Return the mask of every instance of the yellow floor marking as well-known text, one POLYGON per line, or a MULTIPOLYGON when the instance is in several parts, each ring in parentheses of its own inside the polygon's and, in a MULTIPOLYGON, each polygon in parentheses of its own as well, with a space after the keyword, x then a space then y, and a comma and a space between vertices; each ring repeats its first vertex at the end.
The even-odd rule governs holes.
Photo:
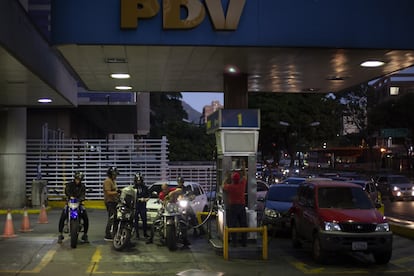
POLYGON ((90 265, 89 266, 86 272, 87 273, 97 273, 98 265, 102 257, 102 252, 101 250, 102 246, 98 246, 95 251, 91 259, 90 265))

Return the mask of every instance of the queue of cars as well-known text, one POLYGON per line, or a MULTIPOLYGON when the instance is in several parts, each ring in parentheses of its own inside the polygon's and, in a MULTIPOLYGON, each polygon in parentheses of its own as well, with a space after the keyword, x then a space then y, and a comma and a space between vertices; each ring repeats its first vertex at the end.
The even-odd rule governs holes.
POLYGON ((279 232, 283 231, 291 234, 293 247, 300 247, 306 244, 310 245, 313 258, 318 262, 325 262, 333 253, 360 252, 371 254, 377 264, 386 264, 391 260, 393 235, 387 220, 381 211, 382 206, 382 199, 397 200, 414 199, 414 185, 407 177, 399 175, 381 175, 374 178, 364 179, 360 176, 358 180, 353 176, 336 176, 329 178, 325 175, 321 177, 307 178, 294 177, 287 179, 279 184, 271 185, 268 192, 263 200, 264 209, 260 224, 266 225, 270 228, 279 232))

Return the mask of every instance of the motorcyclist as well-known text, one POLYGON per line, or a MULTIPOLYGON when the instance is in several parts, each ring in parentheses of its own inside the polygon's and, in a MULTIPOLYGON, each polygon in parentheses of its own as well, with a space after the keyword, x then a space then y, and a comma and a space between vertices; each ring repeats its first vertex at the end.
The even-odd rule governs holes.
POLYGON ((136 211, 135 209, 134 225, 136 232, 136 238, 139 238, 139 217, 141 218, 144 238, 148 238, 147 229, 147 209, 146 204, 150 197, 149 192, 147 187, 144 183, 144 179, 141 173, 136 173, 134 176, 134 186, 137 190, 136 211))
MULTIPOLYGON (((68 200, 72 198, 77 198, 80 202, 79 211, 80 209, 80 216, 83 221, 83 227, 84 233, 80 239, 84 242, 88 242, 88 234, 87 236, 89 225, 89 221, 87 213, 85 208, 82 203, 85 199, 86 189, 85 185, 82 182, 84 178, 84 174, 78 170, 74 175, 74 179, 65 186, 65 194, 68 200)), ((64 238, 63 234, 63 230, 65 221, 68 217, 69 208, 66 204, 62 211, 58 227, 59 234, 58 239, 58 243, 62 243, 64 238)))
MULTIPOLYGON (((185 194, 184 180, 180 175, 177 179, 177 187, 171 188, 170 189, 166 183, 162 185, 162 190, 159 195, 159 197, 164 203, 171 202, 177 202, 178 198, 183 195, 185 194)), ((191 243, 189 242, 187 237, 187 233, 185 232, 183 236, 183 244, 184 248, 188 248, 188 247, 191 243)), ((153 239, 154 231, 151 231, 151 236, 147 239, 147 243, 152 243, 153 239)), ((191 213, 195 217, 194 213, 190 210, 189 215, 191 218, 191 213)))
POLYGON ((109 167, 107 171, 107 178, 103 181, 104 199, 105 205, 108 213, 108 217, 107 224, 105 230, 105 235, 104 239, 107 241, 112 241, 113 239, 112 235, 111 230, 114 220, 116 212, 116 207, 118 200, 120 191, 117 189, 116 179, 119 174, 117 167, 109 167))

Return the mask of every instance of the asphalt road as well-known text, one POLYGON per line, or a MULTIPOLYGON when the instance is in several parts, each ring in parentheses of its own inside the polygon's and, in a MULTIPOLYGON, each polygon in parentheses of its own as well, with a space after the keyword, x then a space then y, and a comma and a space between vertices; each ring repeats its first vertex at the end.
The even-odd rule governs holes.
MULTIPOLYGON (((269 237, 269 252, 267 261, 262 259, 260 241, 253 241, 245 248, 231 248, 229 252, 229 260, 224 260, 222 252, 214 248, 206 238, 198 237, 191 239, 191 245, 189 249, 181 249, 171 253, 167 248, 156 244, 146 244, 144 240, 134 240, 135 246, 123 252, 114 251, 110 242, 103 241, 106 214, 105 210, 88 210, 91 223, 89 235, 90 243, 80 245, 75 249, 71 249, 67 235, 62 245, 57 244, 57 226, 60 210, 56 209, 48 211, 48 224, 37 224, 38 215, 33 213, 29 216, 32 232, 19 233, 23 215, 17 214, 13 215, 13 224, 17 236, 12 238, 0 238, 0 275, 58 275, 62 276, 77 275, 195 275, 199 276, 218 275, 232 276, 255 275, 262 276, 279 274, 289 276, 317 274, 326 275, 368 275, 414 275, 414 241, 395 235, 392 261, 387 265, 376 265, 371 257, 363 254, 341 255, 331 256, 327 265, 319 265, 313 261, 308 247, 298 250, 292 248, 289 237, 269 237)), ((3 231, 7 220, 5 215, 0 215, 0 226, 3 231)))

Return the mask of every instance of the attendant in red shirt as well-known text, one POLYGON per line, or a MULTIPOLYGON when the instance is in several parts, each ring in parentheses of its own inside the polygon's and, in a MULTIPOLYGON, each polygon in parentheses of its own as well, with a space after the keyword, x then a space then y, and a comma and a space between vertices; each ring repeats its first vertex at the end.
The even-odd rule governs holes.
MULTIPOLYGON (((233 183, 229 184, 224 183, 223 188, 224 191, 227 192, 228 212, 227 216, 228 218, 228 227, 232 228, 237 227, 247 227, 247 222, 245 206, 246 177, 241 177, 239 172, 233 172, 231 177, 233 183)), ((237 246, 237 233, 231 233, 231 246, 237 246)), ((247 233, 243 232, 241 235, 241 243, 244 248, 247 242, 247 233)))
POLYGON ((159 194, 159 199, 163 201, 164 201, 166 196, 169 195, 170 192, 175 190, 175 188, 170 188, 167 183, 165 183, 161 185, 161 187, 162 191, 159 194))

